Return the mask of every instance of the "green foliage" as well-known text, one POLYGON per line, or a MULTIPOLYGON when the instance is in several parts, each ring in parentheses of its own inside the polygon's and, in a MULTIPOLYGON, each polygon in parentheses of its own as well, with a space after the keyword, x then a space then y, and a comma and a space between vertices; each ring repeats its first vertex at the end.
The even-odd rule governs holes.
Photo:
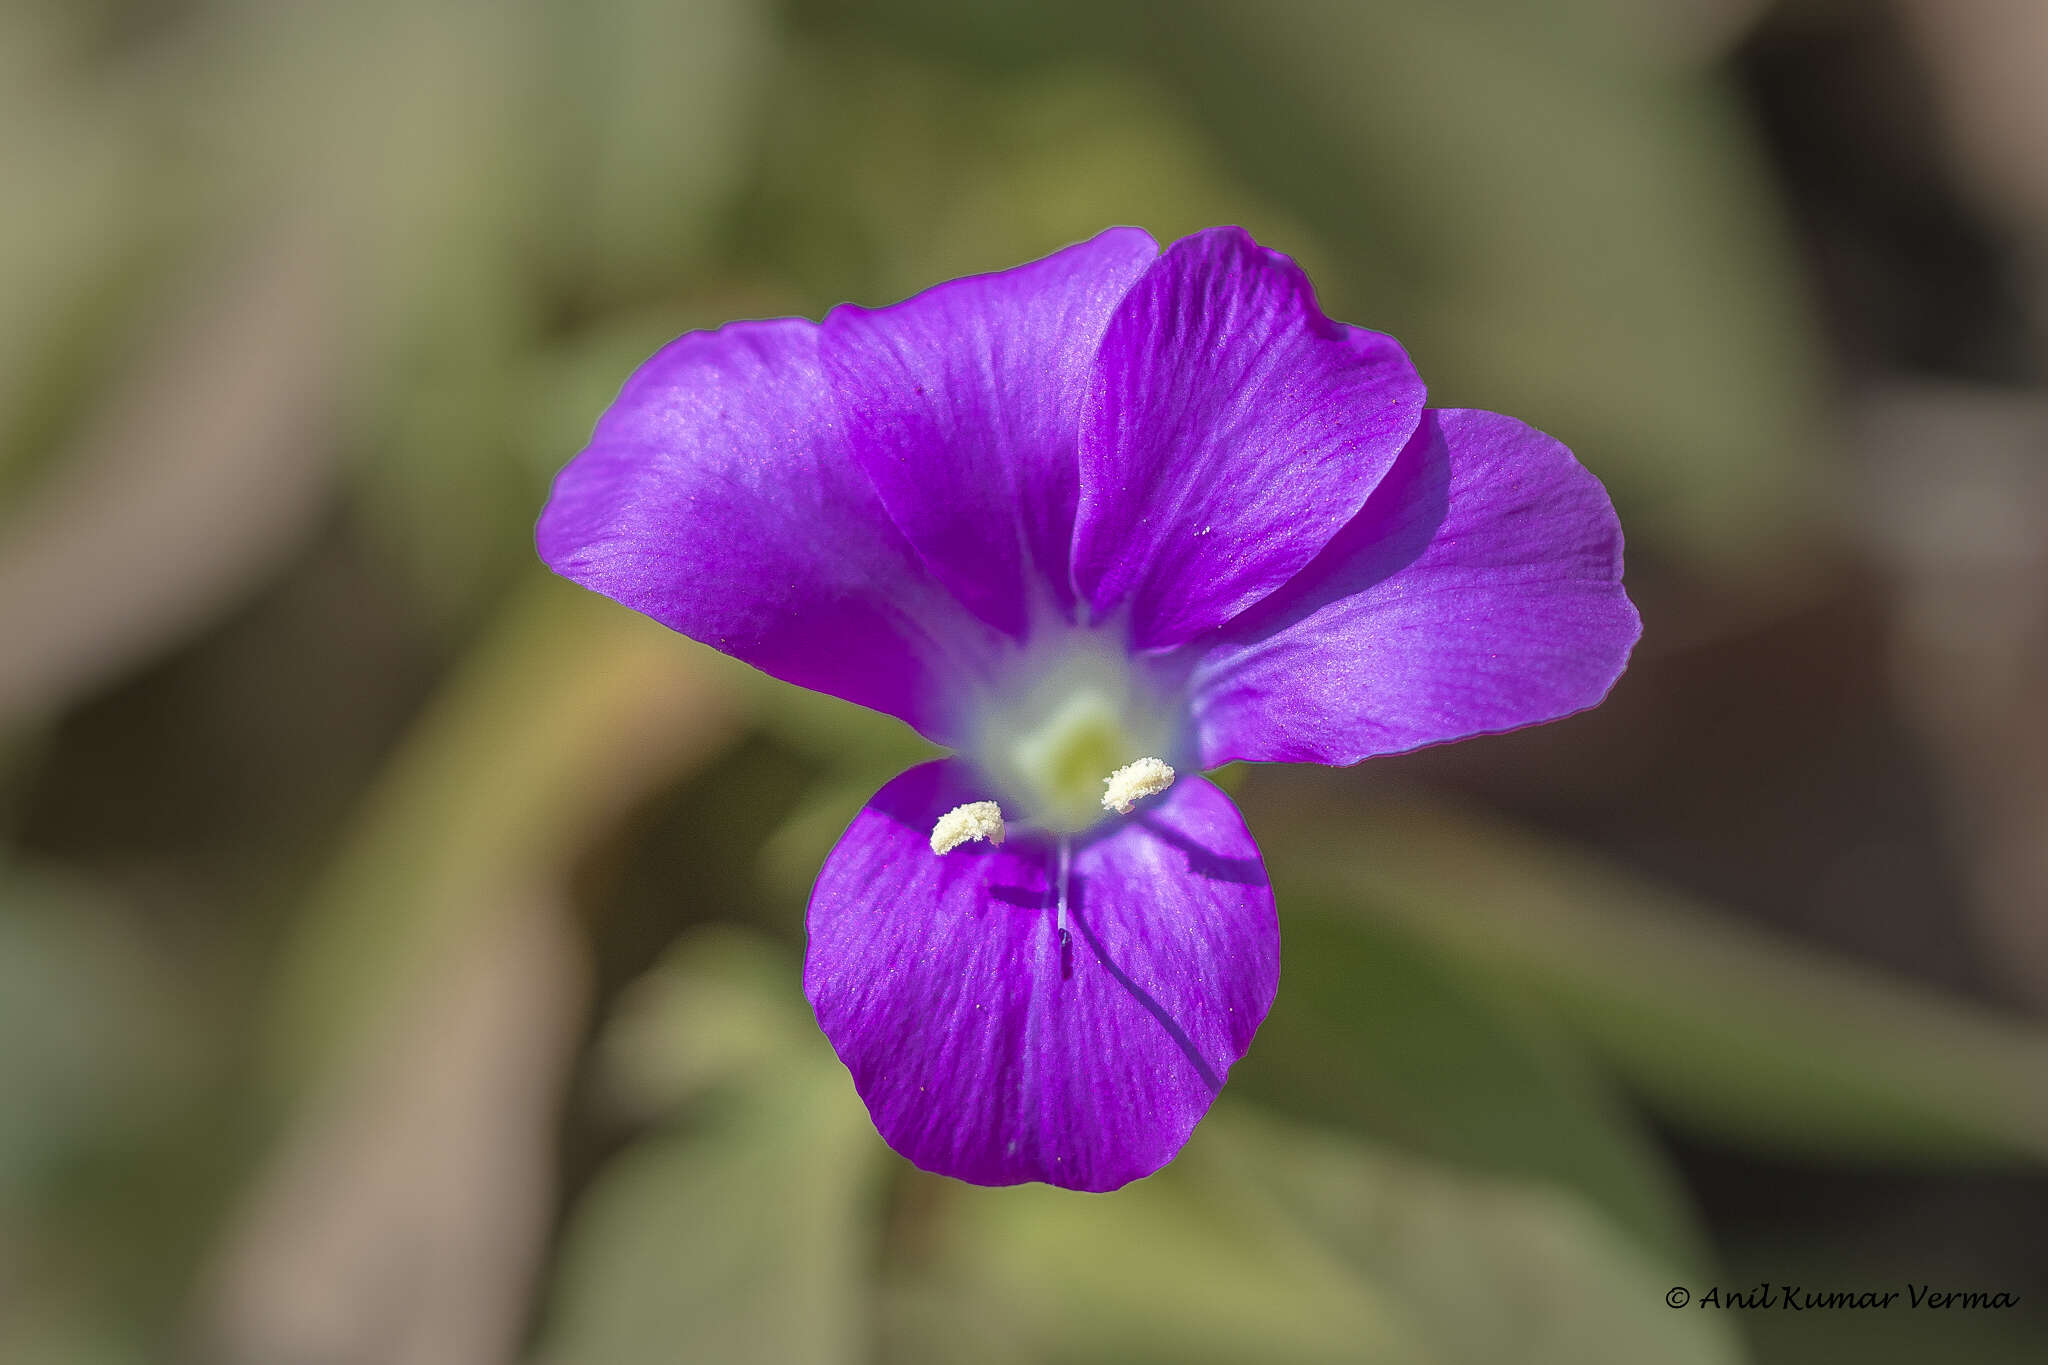
POLYGON ((1677 1272, 1585 1199, 1556 1185, 1475 1174, 1226 1100, 1169 1170, 1109 1196, 1078 1196, 1045 1188, 982 1191, 910 1172, 883 1149, 795 994, 796 961, 754 938, 726 933, 689 938, 635 989, 601 1047, 600 1095, 608 1108, 654 1126, 577 1203, 543 1337, 542 1360, 837 1360, 857 1357, 866 1334, 879 1330, 890 1359, 1119 1361, 1380 1360, 1391 1362, 1723 1362, 1738 1359, 1724 1322, 1666 1311, 1660 1297, 1677 1272), (878 1217, 888 1169, 894 1169, 895 1212, 878 1217))
POLYGON ((373 1047, 395 1012, 470 934, 488 932, 492 915, 519 907, 525 887, 563 887, 588 843, 656 782, 726 742, 731 712, 715 679, 727 666, 639 618, 607 610, 586 593, 536 576, 405 744, 301 914, 279 966, 266 1039, 267 1080, 280 1096, 315 1090, 373 1047))
MULTIPOLYGON (((513 1253, 540 1263, 530 1358, 546 1362, 1130 1361, 1729 1362, 1743 1358, 1725 1320, 1664 1309, 1664 1288, 1710 1275, 1879 1273, 1820 1248, 1708 1246, 1666 1152, 1634 1107, 1728 1145, 1821 1163, 2038 1164, 2048 1151, 2048 1035, 1741 928, 1725 913, 1505 823, 1418 798, 1331 803, 1266 774, 1245 786, 1284 910, 1280 1001, 1217 1110, 1174 1166, 1113 1196, 969 1189, 912 1171, 882 1146, 800 997, 801 907, 819 861, 875 786, 934 751, 899 723, 775 683, 541 575, 530 532, 547 483, 636 364, 675 333, 731 319, 889 301, 950 275, 1004 267, 1122 221, 1172 235, 1235 221, 1302 258, 1333 314, 1400 335, 1447 404, 1484 403, 1556 430, 1615 490, 1632 545, 1745 616, 1821 580, 1785 567, 1833 554, 1814 493, 1834 476, 1817 383, 1821 365, 1778 204, 1725 80, 1641 38, 1642 5, 1203 0, 1159 21, 1131 2, 768 4, 750 0, 26 3, 0 10, 0 177, 23 210, 0 218, 0 484, 8 529, 44 523, 49 478, 92 458, 81 437, 137 367, 137 338, 199 282, 232 277, 257 242, 285 241, 340 302, 304 338, 341 476, 290 552, 340 629, 370 617, 440 683, 301 875, 235 881, 167 851, 47 847, 0 866, 0 1359, 99 1363, 156 1358, 213 1305, 208 1277, 278 1149, 322 1127, 350 1077, 412 1048, 403 1021, 534 901, 579 910, 602 975, 579 1080, 562 1103, 561 1226, 513 1253), (689 912, 635 918, 620 887, 669 875, 652 898, 689 912), (732 813, 714 832, 657 817, 714 804, 732 813)), ((2023 1326, 1831 1321, 1755 1333, 1764 1359, 2038 1359, 2023 1326)), ((248 605, 278 585, 273 560, 204 582, 198 555, 165 554, 141 577, 190 580, 203 603, 174 647, 208 687, 275 692, 236 630, 282 632, 248 605)), ((91 757, 41 708, 6 736, 9 823, 42 765, 91 757)), ((175 677, 129 676, 164 725, 187 714, 175 677)), ((146 803, 153 775, 115 759, 89 777, 146 803)), ((347 681, 297 707, 355 706, 347 681)))
POLYGON ((1267 854, 1292 877, 1371 914, 1388 916, 1509 992, 1539 997, 1598 1054, 1674 1120, 1769 1150, 1892 1161, 2039 1160, 2048 1153, 2048 1093, 2037 1082, 2048 1066, 2048 1031, 1960 1004, 1742 926, 1712 908, 1496 821, 1413 800, 1365 802, 1319 820, 1294 812, 1276 821, 1267 854))
POLYGON ((0 1166, 0 1261, 10 1265, 6 1313, 0 1313, 0 1359, 108 1365, 147 1358, 135 1314, 159 1309, 160 1275, 153 1261, 179 1249, 186 1201, 169 1196, 137 1209, 132 1197, 167 1172, 203 1182, 208 1168, 188 1148, 184 1109, 206 1078, 197 1047, 205 1019, 190 996, 141 950, 103 893, 67 878, 0 863, 0 1166), (32 1257, 38 1244, 76 1240, 93 1253, 78 1260, 32 1257))
POLYGON ((948 1187, 922 1234, 930 1245, 909 1276, 897 1309, 906 1360, 1202 1361, 1573 1362, 1730 1362, 1741 1358, 1724 1324, 1666 1311, 1660 1298, 1670 1276, 1600 1214, 1561 1192, 1456 1171, 1310 1128, 1286 1124, 1226 1100, 1167 1171, 1109 1196, 1078 1198, 1040 1187, 1004 1193, 948 1187))
POLYGON ((1453 968, 1435 950, 1399 929, 1282 877, 1284 987, 1251 1052, 1232 1075, 1233 1088, 1288 1114, 1467 1167, 1562 1186, 1593 1202, 1671 1266, 1702 1266, 1707 1260, 1675 1176, 1647 1135, 1593 1067, 1541 1011, 1524 1009, 1453 968))
POLYGON ((797 964, 755 940, 728 938, 689 942, 644 985, 637 1022, 610 1044, 610 1094, 634 1108, 658 1110, 663 1096, 698 1098, 690 1113, 644 1138, 607 1167, 580 1202, 568 1232, 537 1358, 546 1363, 628 1365, 685 1359, 815 1365, 864 1359, 871 1329, 874 1214, 880 1168, 887 1155, 837 1062, 812 1028, 792 987, 797 964))

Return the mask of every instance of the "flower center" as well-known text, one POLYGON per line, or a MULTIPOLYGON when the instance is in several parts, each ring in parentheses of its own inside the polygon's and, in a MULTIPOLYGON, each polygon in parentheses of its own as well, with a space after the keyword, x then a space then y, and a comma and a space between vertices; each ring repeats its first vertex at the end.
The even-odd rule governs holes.
POLYGON ((1009 696, 992 702, 983 711, 970 754, 997 787, 1005 814, 1056 835, 1077 833, 1109 817, 1112 811, 1129 812, 1132 800, 1164 790, 1173 777, 1167 763, 1176 755, 1178 728, 1172 711, 1122 650, 1109 650, 1084 635, 1028 656, 1018 675, 1030 680, 1009 696), (1124 779, 1107 802, 1106 785, 1113 776, 1124 779))

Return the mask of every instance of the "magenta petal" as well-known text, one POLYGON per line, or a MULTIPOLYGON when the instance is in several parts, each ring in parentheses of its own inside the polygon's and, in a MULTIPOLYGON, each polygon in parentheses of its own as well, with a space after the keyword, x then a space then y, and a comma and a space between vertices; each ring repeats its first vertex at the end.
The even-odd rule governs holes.
POLYGON ((1549 721, 1597 704, 1619 678, 1641 627, 1622 585, 1622 535, 1606 491, 1560 442, 1512 418, 1474 410, 1427 413, 1420 431, 1362 511, 1301 576, 1202 644, 1189 682, 1205 766, 1240 759, 1349 764, 1367 757, 1549 721))
POLYGON ((891 781, 857 816, 820 873, 810 904, 805 992, 886 1141, 921 1168, 985 1185, 1040 1181, 1081 1190, 1111 1190, 1164 1165, 1182 1146, 1264 1018, 1278 983, 1278 930, 1273 898, 1255 846, 1229 798, 1202 778, 1185 778, 1137 814, 1076 843, 1068 879, 1071 943, 1063 952, 1056 927, 1057 849, 1043 840, 1014 839, 1000 848, 978 843, 935 857, 927 844, 932 822, 955 805, 986 796, 965 764, 950 760, 919 766, 891 781))
POLYGON ((1417 426, 1425 389, 1398 343, 1383 335, 1330 322, 1320 311, 1307 278, 1289 257, 1258 246, 1242 229, 1217 227, 1174 243, 1124 296, 1103 338, 1080 438, 1080 495, 1073 557, 1074 583, 1099 620, 1127 610, 1132 638, 1140 649, 1176 645, 1229 619, 1300 572, 1356 513, 1417 426))
POLYGON ((1027 632, 1035 603, 1070 617, 1069 559, 1078 476, 1077 443, 1081 409, 1099 340, 1118 301, 1158 254, 1156 244, 1142 230, 1119 227, 1035 262, 999 273, 954 280, 880 311, 840 306, 823 323, 822 360, 847 417, 849 443, 891 514, 939 580, 991 625, 1019 638, 1027 632))
POLYGON ((936 740, 952 738, 957 722, 947 700, 986 632, 932 577, 894 524, 846 446, 838 410, 818 357, 818 327, 805 319, 779 319, 684 335, 643 365, 600 421, 587 448, 561 472, 536 530, 539 555, 558 573, 780 678, 897 715, 936 740))

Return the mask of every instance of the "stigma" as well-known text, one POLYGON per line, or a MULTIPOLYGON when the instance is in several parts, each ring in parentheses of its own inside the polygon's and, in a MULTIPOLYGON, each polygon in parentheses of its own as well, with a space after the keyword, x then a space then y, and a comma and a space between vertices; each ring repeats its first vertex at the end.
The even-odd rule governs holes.
POLYGON ((1129 815, 1138 800, 1163 792, 1173 784, 1176 775, 1173 768, 1157 757, 1144 757, 1117 769, 1104 780, 1105 790, 1101 798, 1102 809, 1129 815))
POLYGON ((930 838, 930 846, 934 855, 942 855, 970 841, 986 840, 997 846, 1004 841, 1005 825, 998 802, 985 800, 961 805, 941 816, 934 825, 930 838))

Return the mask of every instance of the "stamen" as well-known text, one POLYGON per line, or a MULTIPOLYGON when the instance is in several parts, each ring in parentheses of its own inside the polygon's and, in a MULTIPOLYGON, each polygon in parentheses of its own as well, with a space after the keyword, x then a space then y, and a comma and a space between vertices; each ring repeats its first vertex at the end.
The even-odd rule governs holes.
POLYGON ((1158 758, 1146 757, 1118 769, 1104 780, 1106 789, 1101 800, 1103 808, 1127 815, 1138 800, 1163 792, 1172 785, 1175 775, 1174 769, 1158 758))
POLYGON ((967 842, 984 839, 998 846, 1004 841, 1005 826, 999 806, 995 801, 979 801, 958 806, 940 817, 933 827, 930 844, 933 854, 942 855, 967 842))
POLYGON ((1063 950, 1069 945, 1068 909, 1071 851, 1070 839, 1062 835, 1058 843, 1057 900, 1057 913, 1056 924, 1060 946, 1063 950))
POLYGON ((1063 981, 1071 978, 1073 965, 1072 942, 1068 926, 1069 908, 1071 847, 1070 839, 1063 835, 1058 842, 1057 907, 1057 951, 1060 974, 1063 981))

